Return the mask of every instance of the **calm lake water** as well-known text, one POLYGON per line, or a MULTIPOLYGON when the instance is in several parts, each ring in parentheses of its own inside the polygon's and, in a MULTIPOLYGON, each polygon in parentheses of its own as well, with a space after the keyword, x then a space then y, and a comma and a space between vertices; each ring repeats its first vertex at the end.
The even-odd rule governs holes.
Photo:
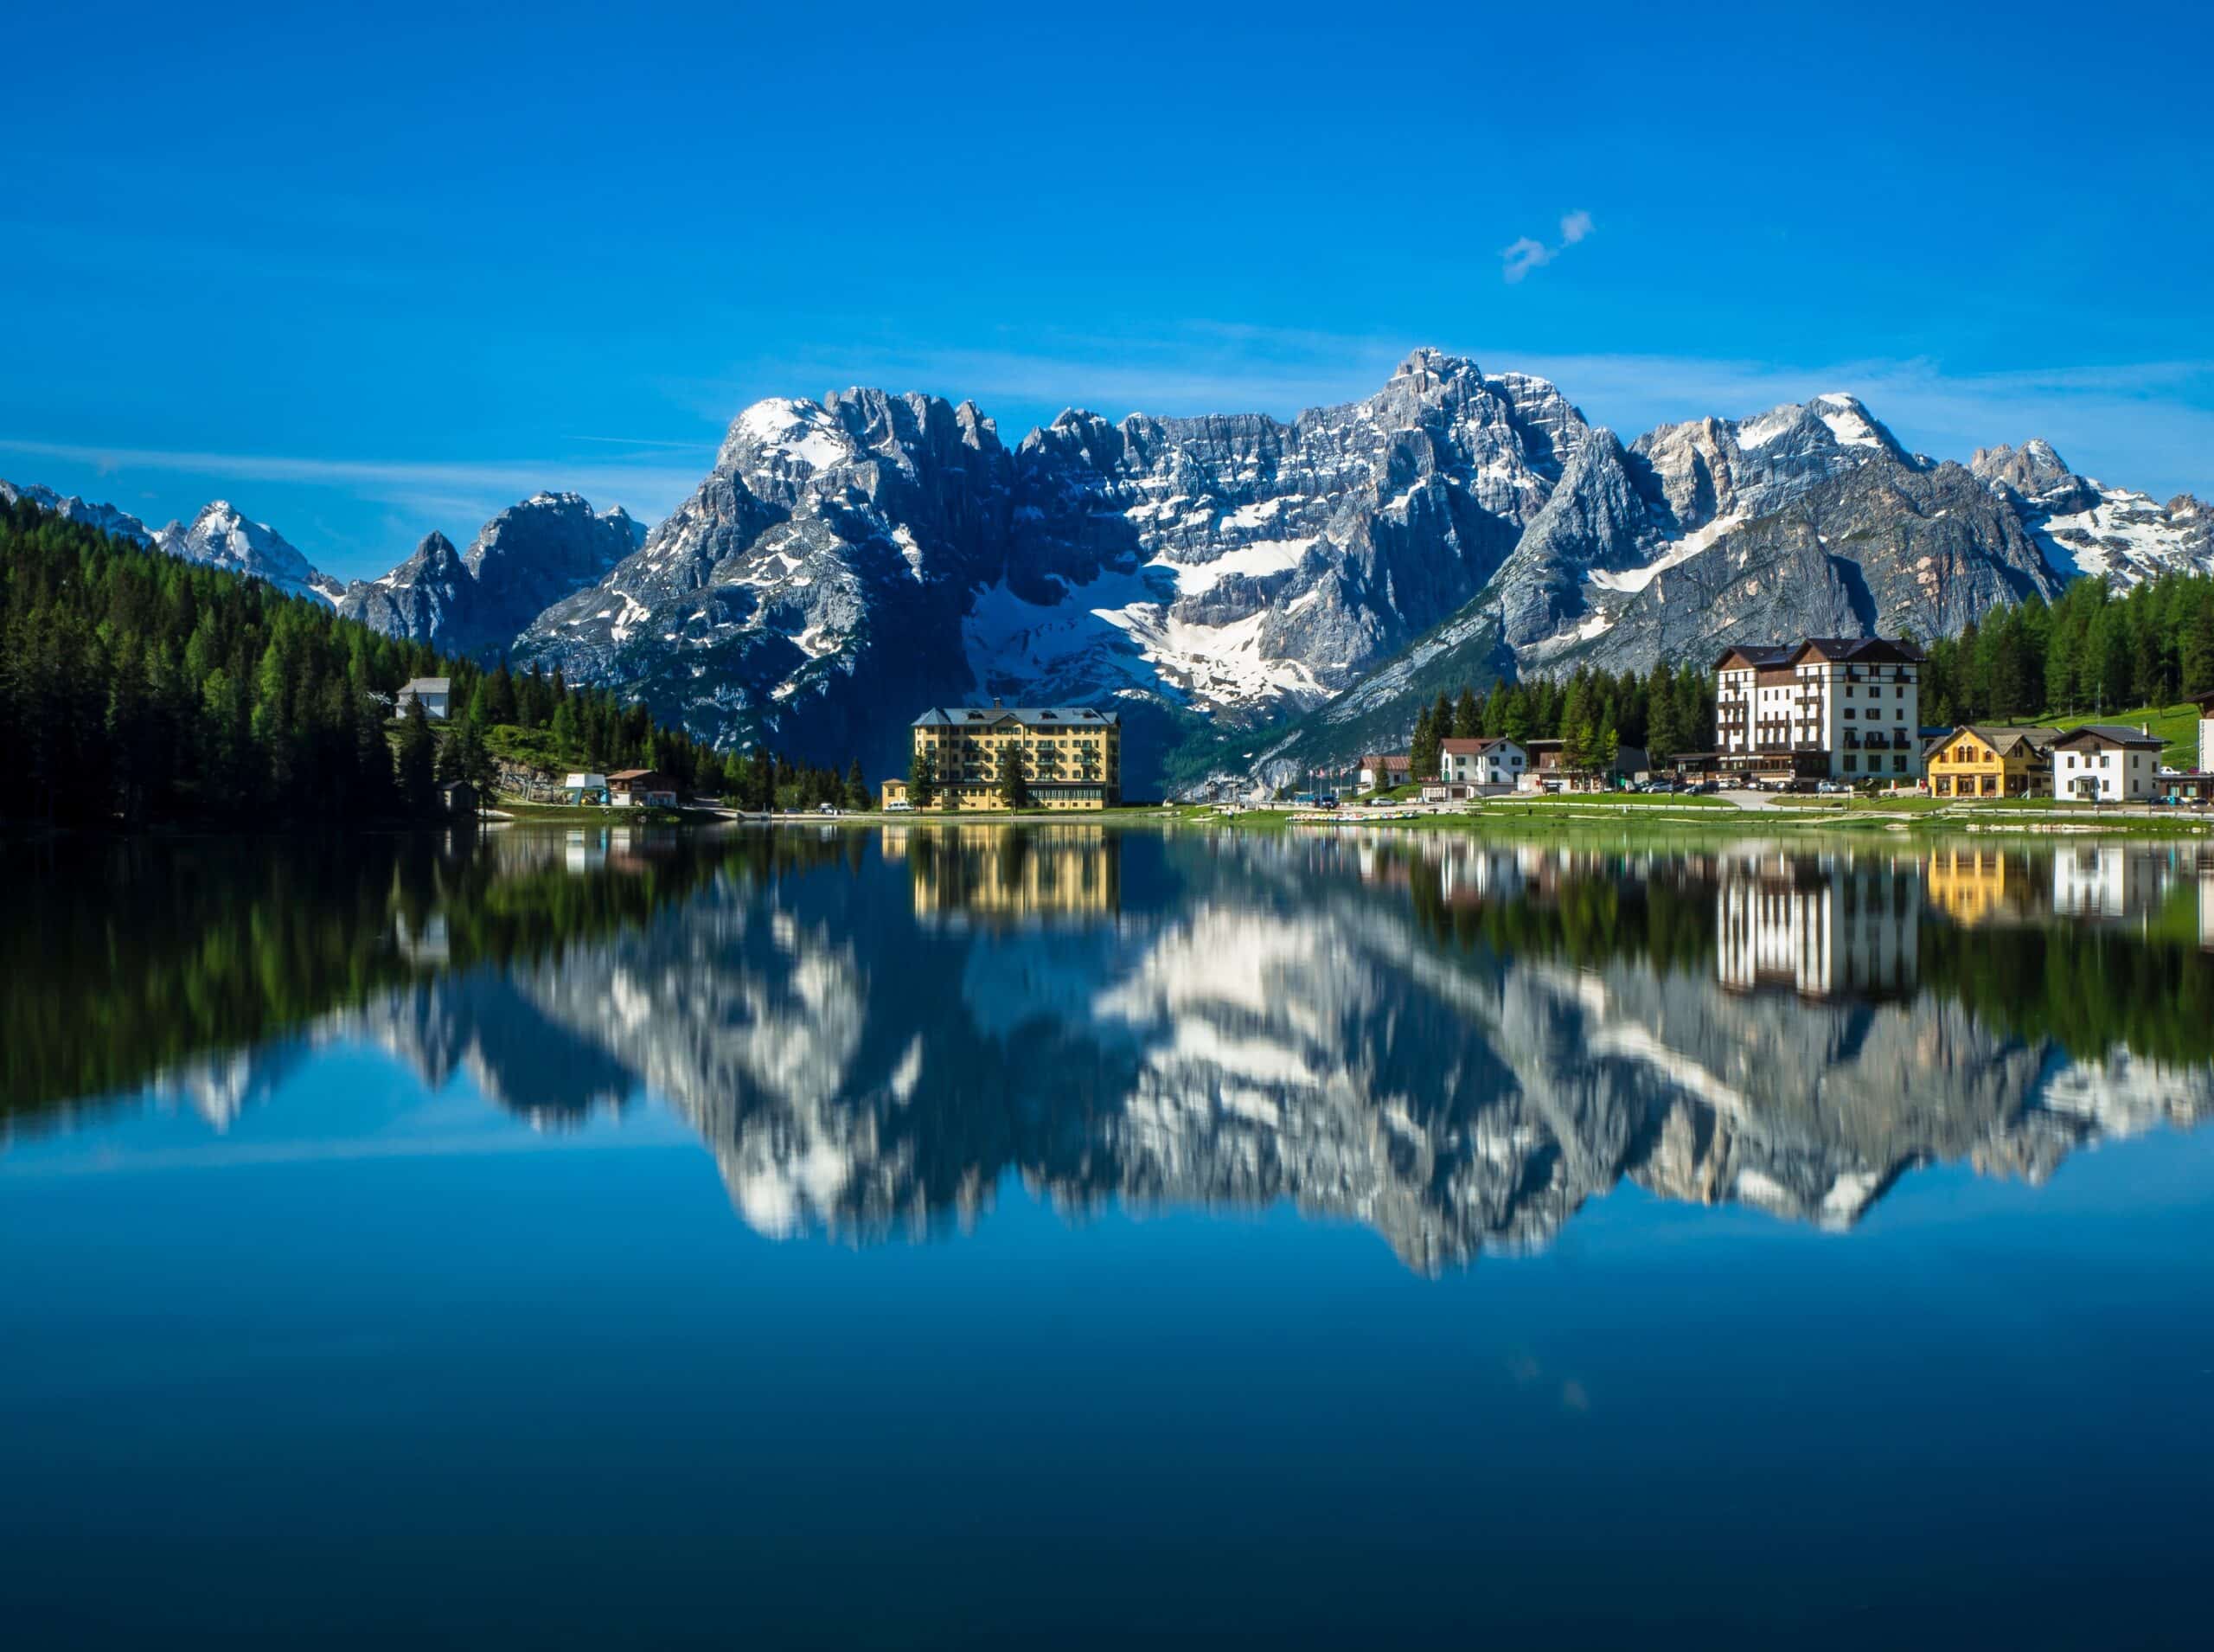
POLYGON ((8 909, 0 1188, 0 1619, 10 1644, 1324 1644, 2145 1646, 2201 1644, 2214 1430, 2214 848, 2179 844, 1511 841, 1344 831, 1290 837, 922 825, 875 831, 571 832, 16 851, 8 909))

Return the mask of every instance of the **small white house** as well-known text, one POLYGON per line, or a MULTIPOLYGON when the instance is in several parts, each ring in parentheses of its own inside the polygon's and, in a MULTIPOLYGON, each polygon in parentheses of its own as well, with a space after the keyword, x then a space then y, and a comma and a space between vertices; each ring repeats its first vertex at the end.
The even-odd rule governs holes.
POLYGON ((573 804, 604 804, 608 802, 609 781, 605 774, 585 772, 572 772, 566 776, 562 789, 567 802, 573 804))
POLYGON ((1434 778, 1448 786, 1466 785, 1488 793, 1514 791, 1528 766, 1528 754, 1519 743, 1502 736, 1471 738, 1449 737, 1441 741, 1440 772, 1434 778))
POLYGON ((2064 733, 2051 744, 2053 796, 2061 801, 2138 802, 2151 798, 2159 791, 2159 765, 2163 742, 2143 729, 2117 725, 2088 725, 2064 733))
POLYGON ((1411 778, 1411 759, 1408 753, 1366 754, 1360 759, 1357 774, 1358 784, 1362 791, 1372 791, 1407 784, 1411 778))
POLYGON ((412 679, 400 688, 395 698, 395 714, 405 716, 411 703, 420 701, 427 718, 445 719, 450 715, 451 679, 444 677, 412 679))

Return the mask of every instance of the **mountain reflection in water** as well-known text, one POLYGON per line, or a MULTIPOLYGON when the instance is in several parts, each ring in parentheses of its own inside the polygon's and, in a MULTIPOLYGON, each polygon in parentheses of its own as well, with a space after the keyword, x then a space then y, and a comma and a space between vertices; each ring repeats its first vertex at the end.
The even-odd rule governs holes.
POLYGON ((1699 848, 1570 847, 1425 834, 1163 835, 1075 824, 1015 829, 921 822, 885 829, 509 831, 491 836, 59 851, 3 920, 10 973, 5 1120, 14 1130, 82 1124, 138 1096, 188 1100, 219 1128, 331 1045, 360 1041, 392 1053, 435 1086, 462 1072, 496 1104, 542 1128, 659 1097, 699 1132, 742 1220, 767 1234, 915 1235, 975 1220, 1011 1170, 1071 1213, 1102 1204, 1252 1207, 1276 1201, 1373 1228, 1417 1271, 1548 1242, 1588 1200, 1627 1179, 1669 1201, 1748 1205, 1788 1220, 1849 1227, 1908 1169, 1936 1160, 2038 1181, 2086 1142, 2203 1120, 2214 1107, 2214 855, 2192 844, 1846 846, 1816 839, 1699 848))

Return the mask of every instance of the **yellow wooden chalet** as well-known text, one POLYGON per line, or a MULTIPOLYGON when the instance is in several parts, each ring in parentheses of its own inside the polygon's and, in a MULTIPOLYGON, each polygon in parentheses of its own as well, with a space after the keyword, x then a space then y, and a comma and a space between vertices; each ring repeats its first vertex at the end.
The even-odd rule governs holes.
POLYGON ((1962 798, 2051 796, 2052 791, 2051 748, 2060 732, 2047 727, 1959 726, 1931 747, 1925 766, 1930 791, 1934 796, 1962 798))

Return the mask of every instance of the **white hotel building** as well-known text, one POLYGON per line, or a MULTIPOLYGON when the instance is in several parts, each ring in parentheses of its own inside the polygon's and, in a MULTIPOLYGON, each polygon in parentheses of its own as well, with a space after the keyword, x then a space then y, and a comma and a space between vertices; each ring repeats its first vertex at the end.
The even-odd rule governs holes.
POLYGON ((1836 779, 1848 781, 1915 782, 1923 773, 1918 720, 1920 653, 1908 644, 1884 638, 1814 638, 1794 645, 1734 647, 1717 661, 1717 749, 1724 774, 1764 780, 1836 779))

